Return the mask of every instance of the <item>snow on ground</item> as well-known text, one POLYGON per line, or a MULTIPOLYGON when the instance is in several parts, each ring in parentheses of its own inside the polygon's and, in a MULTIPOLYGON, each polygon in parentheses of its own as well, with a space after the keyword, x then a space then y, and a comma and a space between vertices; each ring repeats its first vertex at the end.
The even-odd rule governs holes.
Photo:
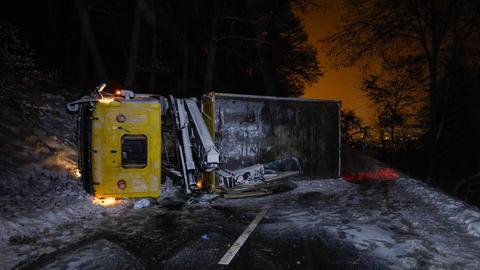
MULTIPOLYGON (((84 236, 84 231, 90 229, 94 228, 104 219, 120 215, 127 206, 127 203, 111 208, 106 208, 92 203, 92 198, 83 192, 77 192, 67 189, 60 193, 52 192, 38 198, 28 198, 30 205, 20 204, 17 213, 15 210, 16 204, 9 202, 3 203, 7 200, 4 195, 0 201, 3 210, 0 219, 0 260, 2 263, 1 269, 10 269, 20 262, 28 259, 30 260, 42 254, 47 254, 55 251, 62 247, 62 243, 69 243, 77 241, 84 236), (52 239, 56 240, 58 246, 51 246, 52 239)), ((23 199, 16 199, 15 202, 21 202, 23 199)))
POLYGON ((81 238, 80 229, 84 226, 92 226, 99 218, 120 212, 120 208, 108 209, 92 204, 90 195, 86 194, 78 178, 75 144, 75 118, 65 112, 66 99, 62 96, 45 93, 38 95, 33 92, 18 92, 15 100, 0 99, 0 175, 0 254, 1 268, 9 269, 18 262, 30 257, 35 245, 40 246, 43 240, 54 235, 66 238, 81 238))
POLYGON ((473 207, 457 199, 451 197, 445 194, 441 191, 433 188, 422 182, 412 179, 406 178, 402 178, 397 181, 399 185, 406 189, 409 188, 409 192, 420 198, 426 203, 436 206, 439 212, 446 216, 450 220, 460 224, 464 227, 466 231, 473 235, 480 237, 480 213, 476 207, 473 207))
POLYGON ((16 199, 15 203, 23 203, 32 206, 32 201, 47 193, 56 192, 62 192, 67 189, 78 193, 78 181, 74 181, 78 175, 76 163, 75 128, 75 118, 65 112, 65 105, 66 101, 63 97, 46 93, 39 95, 32 93, 18 92, 18 99, 12 100, 6 100, 0 99, 0 146, 0 197, 4 198, 3 202, 9 202, 4 197, 12 196, 16 199))
POLYGON ((94 270, 107 269, 115 269, 119 270, 124 269, 143 269, 142 265, 139 262, 134 256, 121 247, 109 241, 101 239, 90 243, 78 249, 74 254, 62 256, 52 263, 45 266, 44 269, 90 269, 94 270))
MULTIPOLYGON (((10 203, 8 207, 2 206, 10 213, 14 213, 9 216, 4 213, 0 216, 0 269, 25 268, 33 267, 30 263, 59 254, 67 253, 42 269, 141 269, 135 258, 121 247, 108 241, 96 238, 91 238, 97 231, 103 229, 104 224, 117 224, 124 217, 128 218, 132 213, 138 216, 137 210, 132 208, 136 199, 122 199, 112 206, 102 206, 92 203, 93 197, 87 194, 80 188, 65 187, 63 191, 59 193, 55 192, 46 194, 41 198, 42 202, 33 202, 35 209, 24 209, 20 208, 18 214, 14 211, 17 206, 10 203), (75 250, 74 254, 69 253, 73 246, 75 250)), ((160 205, 180 201, 184 202, 180 189, 168 183, 162 186, 162 197, 157 201, 151 200, 160 205)))
MULTIPOLYGON (((179 252, 162 259, 169 265, 185 265, 183 260, 192 258, 181 253, 188 251, 201 259, 203 253, 194 251, 205 248, 205 254, 215 251, 216 256, 224 252, 236 237, 231 228, 232 215, 243 220, 236 230, 238 234, 263 206, 270 205, 271 209, 242 249, 249 249, 249 243, 255 243, 276 256, 268 259, 277 260, 287 255, 278 245, 289 243, 308 246, 294 248, 288 257, 304 266, 320 251, 307 251, 306 247, 318 242, 323 249, 332 250, 336 259, 346 257, 345 268, 368 265, 373 269, 480 269, 480 238, 474 228, 479 210, 456 200, 414 179, 402 178, 396 181, 352 183, 338 179, 296 181, 297 187, 293 190, 264 197, 230 200, 220 198, 208 204, 197 204, 191 207, 186 204, 179 189, 168 184, 162 187, 163 193, 157 204, 146 209, 132 209, 131 204, 95 210, 88 200, 78 200, 54 209, 55 213, 46 211, 30 218, 18 217, 8 230, 16 230, 16 237, 3 240, 0 246, 0 259, 6 269, 16 266, 29 266, 39 258, 48 256, 44 268, 71 268, 76 265, 96 265, 103 269, 117 265, 107 254, 98 254, 104 246, 112 255, 130 258, 128 265, 137 265, 138 252, 146 252, 142 258, 141 265, 150 265, 149 259, 156 251, 129 250, 128 246, 145 245, 162 250, 169 246, 179 252), (209 241, 194 240, 203 235, 215 238, 215 247, 207 247, 209 241), (109 240, 108 235, 115 235, 114 242, 103 243, 102 236, 109 240), (195 238, 178 239, 177 234, 187 237, 195 238), (20 221, 26 226, 18 227, 20 221), (205 231, 208 227, 214 231, 205 231), (195 236, 195 231, 202 235, 195 236), (75 251, 70 252, 72 245, 75 251)), ((217 258, 202 258, 214 265, 217 258)))
MULTIPOLYGON (((274 233, 278 239, 282 239, 282 235, 290 235, 292 231, 301 232, 314 237, 319 235, 341 245, 346 245, 364 254, 385 262, 388 269, 480 269, 480 238, 478 234, 479 210, 456 200, 416 180, 408 178, 402 178, 393 182, 360 183, 356 184, 334 179, 330 180, 301 181, 297 182, 298 187, 293 191, 280 195, 249 200, 247 205, 270 204, 274 207, 269 212, 263 226, 259 229, 264 235, 274 233)), ((227 201, 227 205, 241 205, 244 201, 227 201)))

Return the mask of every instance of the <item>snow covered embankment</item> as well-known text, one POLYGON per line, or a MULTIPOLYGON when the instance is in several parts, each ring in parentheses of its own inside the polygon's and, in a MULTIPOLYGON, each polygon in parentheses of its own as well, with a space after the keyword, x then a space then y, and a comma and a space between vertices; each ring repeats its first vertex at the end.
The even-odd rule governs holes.
POLYGON ((421 198, 425 203, 433 205, 437 207, 438 211, 450 220, 459 224, 469 233, 480 238, 480 213, 477 208, 471 206, 459 200, 457 200, 443 193, 442 191, 435 189, 420 181, 408 178, 402 178, 397 181, 397 185, 409 190, 410 193, 415 194, 417 198, 421 198))
POLYGON ((54 233, 61 227, 82 227, 86 221, 94 221, 103 216, 119 212, 120 209, 108 209, 92 204, 90 195, 86 194, 79 180, 76 162, 75 136, 74 132, 75 120, 73 116, 66 113, 65 109, 66 99, 61 96, 44 93, 38 96, 32 93, 19 92, 15 100, 0 99, 0 113, 1 119, 0 126, 0 260, 7 269, 14 266, 16 262, 29 257, 29 249, 34 247, 27 245, 40 241, 45 235, 54 233))

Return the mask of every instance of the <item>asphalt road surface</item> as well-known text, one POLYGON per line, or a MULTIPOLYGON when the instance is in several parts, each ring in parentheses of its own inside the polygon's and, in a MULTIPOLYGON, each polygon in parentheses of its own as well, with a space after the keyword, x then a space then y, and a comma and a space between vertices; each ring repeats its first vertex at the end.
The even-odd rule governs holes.
MULTIPOLYGON (((20 265, 19 268, 34 269, 409 269, 477 269, 480 265, 480 239, 458 220, 451 219, 441 207, 442 200, 435 203, 418 197, 423 195, 416 188, 408 189, 413 180, 405 179, 393 182, 355 184, 336 179, 332 180, 300 181, 294 190, 264 197, 229 200, 220 198, 210 203, 186 204, 180 194, 165 195, 155 205, 141 209, 127 209, 124 215, 116 218, 106 218, 95 228, 84 231, 81 239, 62 248, 20 265), (267 213, 228 266, 217 264, 222 257, 264 206, 271 206, 267 213)), ((479 210, 465 206, 468 211, 477 214, 479 210)))

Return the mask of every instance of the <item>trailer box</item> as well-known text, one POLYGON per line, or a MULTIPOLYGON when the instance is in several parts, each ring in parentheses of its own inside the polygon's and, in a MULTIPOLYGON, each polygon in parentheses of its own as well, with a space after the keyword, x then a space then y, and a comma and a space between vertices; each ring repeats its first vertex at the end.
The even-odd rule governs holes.
POLYGON ((245 95, 220 93, 213 92, 202 97, 202 111, 208 127, 221 154, 220 158, 221 168, 233 170, 259 163, 265 163, 285 158, 295 157, 300 160, 304 175, 325 178, 339 177, 340 173, 340 149, 341 145, 340 136, 340 109, 341 105, 340 101, 311 99, 245 95))

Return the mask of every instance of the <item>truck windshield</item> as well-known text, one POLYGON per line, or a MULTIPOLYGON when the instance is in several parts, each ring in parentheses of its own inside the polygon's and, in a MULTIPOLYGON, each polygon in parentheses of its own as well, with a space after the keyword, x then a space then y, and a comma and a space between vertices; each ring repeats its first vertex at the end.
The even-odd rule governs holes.
POLYGON ((142 168, 147 166, 147 137, 144 135, 124 135, 121 140, 122 156, 121 163, 123 168, 142 168))

